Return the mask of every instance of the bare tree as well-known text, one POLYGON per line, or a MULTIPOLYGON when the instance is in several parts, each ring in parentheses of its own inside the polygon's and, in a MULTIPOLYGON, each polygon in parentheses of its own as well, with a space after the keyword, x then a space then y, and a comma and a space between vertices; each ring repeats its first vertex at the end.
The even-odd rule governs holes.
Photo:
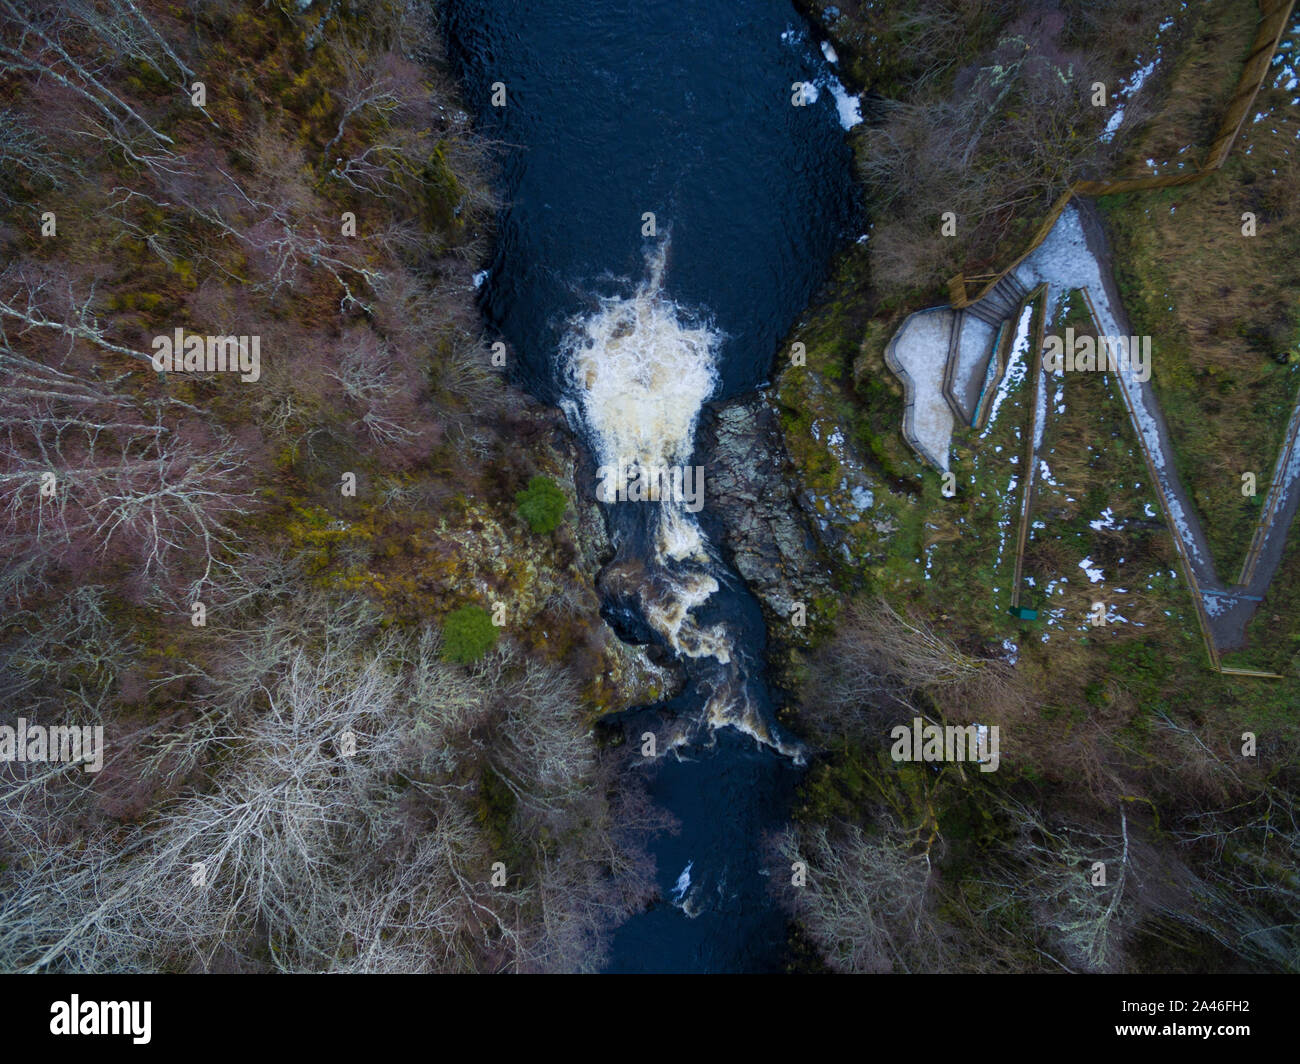
POLYGON ((190 668, 192 700, 186 718, 162 723, 140 737, 146 765, 181 761, 207 770, 175 773, 196 783, 140 827, 103 826, 114 842, 69 848, 54 820, 23 796, 56 809, 70 798, 68 774, 0 798, 0 842, 10 858, 0 907, 0 966, 10 969, 132 970, 276 967, 285 970, 572 970, 597 964, 609 928, 649 896, 651 869, 632 836, 655 820, 634 812, 627 823, 616 822, 575 695, 576 686, 563 670, 521 659, 508 645, 472 671, 445 663, 431 628, 414 639, 380 627, 375 612, 313 596, 269 611, 256 596, 233 608, 248 616, 237 628, 212 633, 239 651, 211 669, 190 668), (506 859, 495 831, 485 830, 474 777, 486 770, 501 776, 518 803, 507 825, 511 865, 504 885, 493 882, 493 863, 506 859))
POLYGON ((395 192, 418 182, 433 145, 427 132, 411 121, 419 108, 428 102, 428 94, 421 84, 420 69, 394 53, 376 55, 343 41, 333 48, 345 72, 343 84, 335 91, 340 113, 335 133, 322 151, 330 175, 356 189, 378 195, 395 192), (333 155, 344 140, 350 123, 369 133, 379 133, 379 139, 366 144, 364 148, 345 157, 333 155))
POLYGON ((1049 827, 1043 814, 1009 798, 1005 810, 1020 829, 1007 857, 998 862, 987 877, 993 887, 984 917, 997 918, 1018 906, 1027 906, 1034 914, 1036 924, 1047 932, 1047 943, 1077 970, 1108 971, 1119 969, 1124 958, 1123 947, 1129 931, 1135 926, 1140 908, 1129 886, 1135 871, 1127 815, 1122 806, 1116 813, 1119 830, 1114 836, 1075 823, 1049 827))
POLYGON ((70 175, 71 168, 67 159, 52 146, 50 140, 24 112, 16 108, 2 108, 0 112, 0 202, 9 207, 16 207, 19 201, 12 193, 20 174, 38 186, 58 188, 64 187, 70 175))
POLYGON ((954 952, 949 942, 952 933, 932 911, 930 896, 934 873, 929 854, 915 851, 911 838, 886 816, 871 835, 854 824, 820 825, 786 830, 777 848, 785 861, 804 865, 807 883, 782 890, 800 923, 834 969, 845 972, 934 971, 953 970, 954 952))
POLYGON ((64 39, 75 36, 86 27, 76 16, 82 5, 73 10, 62 4, 48 3, 20 6, 12 0, 0 0, 0 12, 7 17, 0 24, 0 69, 33 76, 38 84, 48 78, 90 104, 119 136, 128 137, 132 130, 143 131, 160 143, 169 145, 175 142, 151 124, 124 95, 108 85, 112 68, 106 57, 90 53, 64 39))
POLYGON ((133 0, 110 0, 107 4, 81 0, 63 4, 68 14, 90 33, 99 38, 112 54, 130 57, 148 65, 163 79, 170 82, 181 92, 188 95, 191 89, 186 79, 194 78, 194 72, 179 56, 169 41, 161 34, 133 0))
POLYGON ((111 340, 92 313, 93 294, 80 301, 68 286, 62 314, 56 303, 61 291, 46 278, 12 266, 0 279, 0 366, 10 383, 0 396, 0 525, 16 564, 5 571, 5 596, 40 583, 49 565, 70 561, 87 552, 128 551, 146 578, 166 579, 177 560, 194 554, 195 592, 209 580, 215 560, 225 552, 226 519, 247 511, 248 493, 243 481, 244 460, 234 445, 202 422, 191 406, 165 396, 150 400, 133 397, 131 372, 108 373, 78 345, 148 361, 146 356, 111 340), (193 426, 183 430, 163 412, 188 417, 193 426), (62 339, 64 351, 56 356, 51 341, 62 339))

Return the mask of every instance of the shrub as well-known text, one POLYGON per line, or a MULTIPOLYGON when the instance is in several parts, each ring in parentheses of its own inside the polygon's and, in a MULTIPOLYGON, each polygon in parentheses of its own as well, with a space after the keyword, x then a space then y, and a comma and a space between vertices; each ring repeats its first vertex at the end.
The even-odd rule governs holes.
POLYGON ((567 506, 567 499, 556 483, 548 477, 539 475, 531 478, 526 489, 516 494, 518 513, 526 520, 534 533, 547 534, 555 530, 561 522, 567 506))
POLYGON ((478 606, 463 606, 451 612, 444 621, 442 654, 446 660, 463 664, 474 662, 483 656, 496 642, 497 630, 488 611, 478 606))

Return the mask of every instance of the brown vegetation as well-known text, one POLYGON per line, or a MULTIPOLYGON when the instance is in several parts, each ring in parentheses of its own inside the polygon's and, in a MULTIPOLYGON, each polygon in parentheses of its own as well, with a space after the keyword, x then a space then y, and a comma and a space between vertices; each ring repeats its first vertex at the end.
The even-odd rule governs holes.
POLYGON ((95 775, 74 764, 0 764, 0 967, 4 970, 569 970, 599 967, 607 930, 648 898, 652 870, 638 840, 658 822, 624 786, 615 791, 589 731, 595 694, 613 703, 627 695, 610 675, 591 583, 568 531, 537 545, 515 515, 514 494, 534 471, 572 482, 546 422, 490 368, 469 284, 490 233, 489 148, 476 138, 449 88, 425 6, 390 0, 351 6, 219 2, 184 9, 143 0, 0 3, 0 245, 9 264, 0 276, 0 697, 7 719, 104 727, 106 765, 95 775), (154 371, 152 339, 184 334, 260 336, 261 375, 154 371), (511 620, 495 651, 470 668, 440 661, 437 619, 464 603, 507 601, 511 620), (589 651, 561 660, 593 625, 589 651), (339 491, 344 473, 356 475, 356 495, 339 491))
MULTIPOLYGON (((1149 715, 1124 693, 1123 677, 1103 691, 1085 670, 1052 676, 970 656, 914 618, 906 620, 887 604, 860 602, 846 613, 836 634, 812 657, 801 701, 809 725, 827 750, 807 784, 798 822, 777 844, 782 859, 806 865, 807 882, 781 890, 798 921, 830 966, 844 971, 1133 971, 1166 964, 1190 971, 1232 968, 1300 970, 1300 886, 1292 871, 1300 850, 1293 761, 1285 745, 1257 759, 1240 757, 1241 739, 1222 726, 1184 723, 1164 708, 1149 715), (915 716, 941 723, 976 721, 1000 726, 1000 765, 990 774, 953 762, 919 765, 891 760, 889 729, 915 716), (1086 687, 1086 714, 1078 707, 1086 687)), ((1060 664, 1083 661, 1065 654, 1060 664)))
MULTIPOLYGON (((878 123, 866 125, 857 146, 859 172, 875 206, 870 265, 876 287, 887 298, 912 292, 937 293, 952 275, 988 273, 1022 250, 1019 246, 1057 197, 1075 180, 1103 175, 1115 157, 1115 141, 1099 136, 1120 98, 1114 95, 1130 72, 1136 50, 1155 39, 1159 10, 1129 1, 1072 5, 1049 11, 1014 1, 973 5, 933 1, 901 9, 851 10, 829 25, 832 33, 859 56, 858 69, 867 86, 885 92, 878 123), (1105 106, 1093 103, 1097 81, 1108 87, 1105 106), (947 211, 955 217, 955 229, 945 233, 941 224, 947 211)), ((1137 129, 1148 115, 1147 92, 1124 101, 1123 130, 1137 129)))

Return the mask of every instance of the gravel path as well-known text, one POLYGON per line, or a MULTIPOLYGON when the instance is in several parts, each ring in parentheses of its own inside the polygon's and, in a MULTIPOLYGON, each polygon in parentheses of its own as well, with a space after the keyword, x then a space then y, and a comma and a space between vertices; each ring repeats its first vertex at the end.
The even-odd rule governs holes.
MULTIPOLYGON (((1027 289, 1047 283, 1047 320, 1052 320, 1058 302, 1070 289, 1084 292, 1099 336, 1115 337, 1121 364, 1115 374, 1192 584, 1199 614, 1216 653, 1239 648, 1245 643, 1245 630, 1281 562, 1287 536, 1300 502, 1300 403, 1293 414, 1252 546, 1237 584, 1227 585, 1216 572, 1204 529, 1177 470, 1169 430, 1150 380, 1140 380, 1125 356, 1135 333, 1123 306, 1113 274, 1111 257, 1097 210, 1090 201, 1076 198, 1063 212, 1044 242, 1014 269, 1015 277, 1027 289)), ((904 381, 907 405, 904 416, 904 436, 933 464, 946 471, 954 418, 941 390, 953 320, 952 308, 940 307, 914 313, 905 320, 886 349, 886 362, 904 381)), ((982 350, 991 328, 967 315, 967 323, 984 327, 981 333, 971 329, 970 351, 963 342, 956 383, 960 387, 970 387, 976 338, 982 350)))
MULTIPOLYGON (((1139 381, 1130 369, 1115 373, 1124 392, 1130 417, 1143 443, 1161 499, 1190 570, 1211 639, 1219 652, 1238 648, 1245 642, 1245 629, 1280 563, 1288 532, 1300 501, 1300 447, 1295 446, 1300 429, 1300 406, 1292 417, 1277 476, 1270 489, 1245 585, 1227 585, 1216 572, 1202 524, 1177 471, 1167 425, 1150 381, 1139 381)), ((1016 269, 1024 283, 1044 281, 1061 293, 1072 288, 1083 289, 1091 302, 1098 334, 1126 339, 1134 335, 1114 279, 1110 254, 1096 209, 1090 202, 1076 199, 1064 212, 1046 241, 1016 269)))

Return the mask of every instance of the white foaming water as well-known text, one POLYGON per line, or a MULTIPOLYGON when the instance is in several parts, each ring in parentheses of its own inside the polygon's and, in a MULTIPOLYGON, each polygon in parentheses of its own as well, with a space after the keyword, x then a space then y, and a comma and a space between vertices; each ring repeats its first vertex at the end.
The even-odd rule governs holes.
POLYGON ((702 910, 695 897, 698 892, 692 889, 691 873, 694 861, 690 860, 679 876, 672 890, 672 903, 679 908, 688 918, 695 918, 702 910))
POLYGON ((647 590, 642 599, 646 620, 679 654, 693 658, 711 657, 724 665, 731 662, 732 644, 729 634, 723 624, 701 627, 689 615, 691 610, 706 601, 719 587, 718 580, 706 573, 683 573, 668 578, 663 592, 657 595, 647 590))
POLYGON ((677 879, 672 892, 674 902, 680 902, 691 885, 691 871, 693 867, 693 860, 690 860, 677 879))
POLYGON ((736 728, 761 743, 792 759, 795 764, 801 765, 806 762, 806 752, 802 744, 785 740, 775 733, 766 719, 743 691, 738 696, 733 688, 724 688, 712 695, 704 707, 704 717, 709 727, 714 729, 726 725, 736 728))
MULTIPOLYGON (((563 404, 573 421, 579 417, 589 431, 599 464, 667 468, 690 462, 699 413, 719 383, 715 357, 722 336, 703 325, 691 323, 662 290, 667 243, 648 258, 649 275, 632 296, 603 298, 597 311, 577 324, 564 340, 560 362, 570 393, 563 404)), ((642 593, 646 619, 679 654, 695 658, 709 656, 726 665, 732 658, 731 640, 723 626, 698 627, 688 614, 719 589, 716 578, 700 571, 667 575, 642 593)), ((677 502, 632 504, 653 506, 656 522, 652 537, 655 562, 662 567, 688 561, 707 566, 711 562, 704 536, 693 515, 677 502)))
POLYGON ((708 565, 711 560, 699 524, 678 504, 667 503, 663 505, 656 537, 656 550, 659 557, 678 561, 691 560, 708 565))
POLYGON ((594 433, 600 463, 613 465, 620 461, 661 468, 687 464, 691 454, 696 423, 701 407, 717 387, 716 351, 721 337, 709 328, 684 322, 679 308, 661 292, 665 247, 650 259, 650 275, 631 298, 616 297, 603 299, 599 309, 568 335, 560 359, 587 426, 594 433))
MULTIPOLYGON (((663 276, 667 242, 648 258, 649 275, 631 297, 602 298, 598 311, 580 322, 566 337, 561 352, 561 366, 571 394, 561 403, 574 422, 580 419, 591 433, 599 465, 662 469, 684 466, 690 461, 699 413, 719 383, 715 356, 722 336, 706 326, 687 321, 681 309, 663 294, 663 276)), ((656 503, 657 525, 652 538, 657 562, 692 560, 707 565, 710 560, 702 532, 692 514, 679 502, 656 503)))
MULTIPOLYGON (((663 293, 666 243, 648 258, 648 277, 630 297, 605 297, 592 315, 576 323, 561 346, 560 367, 568 392, 562 404, 572 423, 585 425, 600 467, 670 468, 690 463, 699 413, 719 383, 716 358, 722 335, 695 321, 663 293)), ((710 658, 727 669, 727 679, 714 690, 698 722, 711 729, 731 725, 790 756, 801 756, 801 749, 781 743, 751 703, 736 664, 733 638, 727 624, 700 625, 691 614, 719 589, 718 579, 707 570, 716 563, 694 514, 679 502, 619 503, 653 506, 652 557, 637 589, 646 621, 681 656, 694 659, 710 658)))

